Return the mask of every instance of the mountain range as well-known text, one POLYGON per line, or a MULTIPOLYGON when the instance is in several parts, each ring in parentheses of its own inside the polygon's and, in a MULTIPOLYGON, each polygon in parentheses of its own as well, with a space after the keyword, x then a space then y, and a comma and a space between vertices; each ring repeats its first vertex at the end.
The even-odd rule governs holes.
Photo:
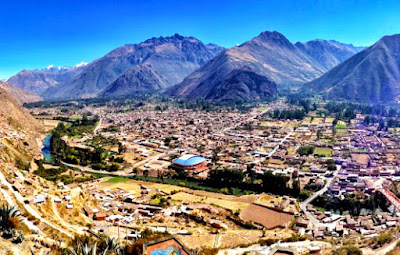
MULTIPOLYGON (((280 85, 299 85, 314 80, 329 70, 330 67, 346 59, 357 52, 357 48, 335 42, 319 40, 314 42, 292 44, 287 38, 278 32, 271 32, 267 31, 239 46, 231 48, 226 50, 184 79, 183 82, 169 89, 166 93, 175 96, 181 96, 189 98, 215 98, 213 91, 222 84, 226 84, 235 70, 241 70, 243 67, 257 75, 263 76, 271 82, 280 85), (324 58, 318 58, 319 55, 324 55, 324 58)), ((236 93, 237 97, 244 99, 257 98, 258 96, 253 93, 251 97, 245 96, 251 94, 236 93)), ((247 84, 244 80, 242 84, 247 84)))
POLYGON ((81 63, 73 67, 54 67, 52 64, 48 67, 43 69, 29 70, 24 70, 15 75, 10 78, 7 82, 16 87, 36 94, 41 96, 48 88, 57 87, 61 83, 65 82, 71 79, 85 67, 87 63, 81 63))
POLYGON ((350 44, 345 44, 338 42, 334 40, 328 40, 316 39, 305 43, 297 42, 295 45, 304 52, 310 56, 314 59, 327 70, 329 70, 341 63, 362 50, 366 47, 357 47, 350 44))
POLYGON ((78 72, 72 77, 60 83, 59 85, 50 87, 41 94, 44 98, 61 98, 65 97, 76 98, 94 97, 100 94, 103 96, 110 96, 133 93, 137 91, 138 86, 133 84, 140 84, 145 83, 146 89, 152 90, 156 90, 177 84, 182 81, 185 77, 211 59, 224 48, 214 45, 207 45, 193 37, 186 37, 176 34, 169 37, 164 37, 152 38, 141 43, 137 44, 128 44, 118 48, 110 52, 103 57, 92 62, 84 67, 82 71, 78 72))
POLYGON ((51 67, 39 70, 25 70, 10 78, 8 82, 17 87, 37 94, 46 99, 70 98, 105 97, 127 95, 138 92, 147 91, 164 91, 169 95, 191 98, 203 98, 220 100, 261 98, 274 96, 281 85, 301 85, 319 77, 335 66, 341 63, 361 50, 361 48, 336 42, 318 39, 309 42, 292 44, 287 38, 278 32, 271 32, 267 31, 252 39, 238 46, 227 49, 214 44, 205 44, 193 37, 185 37, 178 34, 168 37, 152 38, 138 44, 128 44, 115 49, 104 56, 86 65, 64 68, 51 67))
POLYGON ((400 34, 396 35, 388 36, 384 37, 370 47, 349 58, 341 64, 335 67, 321 77, 315 80, 303 85, 303 91, 314 93, 326 93, 332 98, 344 99, 370 103, 400 103, 400 34))

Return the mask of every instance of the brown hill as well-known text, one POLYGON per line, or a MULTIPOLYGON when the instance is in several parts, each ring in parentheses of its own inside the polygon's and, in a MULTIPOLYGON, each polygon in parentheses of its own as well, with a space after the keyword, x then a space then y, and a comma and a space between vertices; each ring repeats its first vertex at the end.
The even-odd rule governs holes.
POLYGON ((37 102, 42 100, 41 97, 33 93, 17 88, 9 84, 10 83, 2 82, 0 80, 0 88, 7 92, 14 100, 20 104, 28 103, 37 102))
POLYGON ((353 56, 341 64, 337 66, 319 78, 303 85, 303 90, 312 93, 324 93, 328 94, 330 98, 336 98, 369 103, 400 103, 400 34, 390 36, 386 36, 370 47, 353 56))
POLYGON ((0 131, 2 135, 0 141, 0 157, 2 160, 10 158, 19 158, 27 160, 40 153, 41 145, 41 133, 43 129, 42 125, 33 117, 0 86, 0 131))

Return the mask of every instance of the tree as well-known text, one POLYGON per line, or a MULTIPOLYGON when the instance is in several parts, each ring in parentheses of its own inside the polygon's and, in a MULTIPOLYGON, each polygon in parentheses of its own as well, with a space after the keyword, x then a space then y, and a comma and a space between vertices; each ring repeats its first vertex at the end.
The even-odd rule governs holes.
POLYGON ((126 152, 127 149, 126 146, 125 147, 122 143, 118 143, 118 153, 121 154, 124 152, 126 152))
POLYGON ((120 164, 116 162, 113 162, 109 167, 109 171, 113 171, 111 172, 117 171, 121 168, 120 164))
POLYGON ((315 148, 312 146, 302 146, 304 147, 300 147, 297 151, 297 153, 301 154, 299 155, 302 156, 306 156, 312 154, 313 154, 315 148))
POLYGON ((253 164, 248 164, 246 168, 246 176, 250 178, 252 184, 254 182, 255 174, 254 170, 253 169, 255 165, 253 164))
POLYGON ((333 171, 337 170, 337 168, 335 164, 328 164, 327 168, 328 170, 333 171))
POLYGON ((298 179, 294 179, 292 183, 292 195, 293 197, 297 197, 299 196, 301 191, 300 184, 300 183, 298 179))

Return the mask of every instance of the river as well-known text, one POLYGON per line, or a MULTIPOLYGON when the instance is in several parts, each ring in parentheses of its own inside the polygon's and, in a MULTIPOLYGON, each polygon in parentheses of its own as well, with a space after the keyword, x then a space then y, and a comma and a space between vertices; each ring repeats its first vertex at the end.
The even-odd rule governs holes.
POLYGON ((52 137, 52 134, 49 134, 43 141, 43 143, 42 154, 44 158, 46 163, 50 163, 51 164, 55 162, 55 160, 54 156, 51 152, 50 146, 50 142, 52 137))

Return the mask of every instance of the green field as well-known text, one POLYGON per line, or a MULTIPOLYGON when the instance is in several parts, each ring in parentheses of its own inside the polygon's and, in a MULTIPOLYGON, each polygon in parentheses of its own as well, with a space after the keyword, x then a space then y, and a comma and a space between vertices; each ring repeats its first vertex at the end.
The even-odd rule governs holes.
POLYGON ((332 149, 328 148, 320 147, 316 147, 314 151, 314 155, 319 155, 323 157, 330 157, 332 154, 332 149))
POLYGON ((344 129, 340 128, 336 128, 336 133, 346 133, 347 129, 345 127, 344 129))
POLYGON ((260 107, 255 110, 258 112, 262 112, 268 109, 267 107, 260 107))
POLYGON ((130 178, 120 177, 113 177, 111 178, 105 182, 108 183, 115 183, 128 182, 132 180, 130 178))
POLYGON ((338 124, 334 127, 337 129, 346 129, 346 124, 338 124))

